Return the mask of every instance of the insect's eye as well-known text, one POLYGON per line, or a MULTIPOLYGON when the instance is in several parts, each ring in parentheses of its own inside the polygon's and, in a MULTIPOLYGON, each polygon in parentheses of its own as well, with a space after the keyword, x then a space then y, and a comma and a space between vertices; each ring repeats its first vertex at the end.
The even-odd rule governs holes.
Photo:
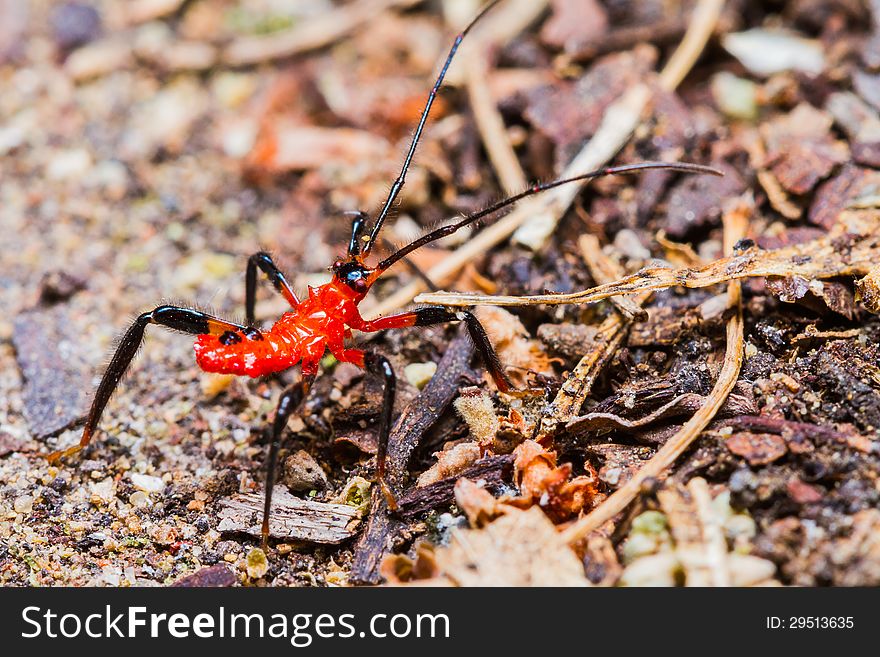
POLYGON ((358 292, 362 293, 367 291, 367 283, 363 278, 359 278, 351 283, 352 288, 358 292))

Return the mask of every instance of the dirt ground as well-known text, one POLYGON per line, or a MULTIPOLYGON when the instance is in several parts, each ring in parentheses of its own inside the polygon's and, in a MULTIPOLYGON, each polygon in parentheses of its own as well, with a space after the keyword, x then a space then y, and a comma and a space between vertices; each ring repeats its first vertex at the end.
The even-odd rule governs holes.
MULTIPOLYGON (((268 425, 280 391, 299 374, 250 381, 206 374, 195 367, 191 337, 149 327, 142 351, 106 409, 97 435, 83 454, 55 467, 44 455, 75 443, 103 367, 133 316, 169 300, 238 320, 243 317, 246 257, 262 249, 272 252, 299 291, 329 280, 328 268, 347 246, 351 210, 379 208, 397 172, 428 89, 455 33, 479 10, 478 0, 257 0, 0 2, 0 581, 5 585, 157 586, 171 583, 319 586, 432 578, 447 584, 690 584, 879 585, 880 577, 880 304, 871 296, 880 277, 851 254, 880 252, 880 4, 871 0, 733 1, 535 0, 528 10, 497 6, 450 72, 384 238, 399 245, 449 217, 478 210, 533 180, 551 180, 624 110, 617 102, 639 84, 648 96, 630 137, 623 133, 613 164, 676 159, 715 166, 723 178, 662 171, 602 179, 580 191, 543 238, 519 231, 434 283, 445 289, 511 295, 578 292, 648 266, 699 268, 726 255, 797 248, 802 266, 824 245, 835 253, 823 274, 742 278, 744 339, 730 345, 729 269, 712 287, 667 286, 640 300, 649 316, 629 318, 619 304, 541 305, 478 311, 523 397, 499 394, 455 326, 355 336, 390 358, 400 380, 392 461, 404 513, 393 515, 369 485, 373 478, 381 386, 329 357, 301 417, 290 420, 282 457, 282 485, 319 515, 345 504, 359 518, 322 545, 297 530, 278 529, 264 554, 257 536, 220 524, 230 502, 261 494, 268 425), (626 509, 567 546, 557 538, 609 499, 711 398, 723 364, 738 347, 744 360, 724 404, 672 468, 646 482, 626 509), (688 29, 715 5, 724 5, 679 86, 660 76, 688 29), (583 358, 592 353, 599 361, 579 403, 565 416, 552 404, 583 358), (725 250, 722 231, 735 207, 746 208, 745 240, 725 250), (610 321, 620 326, 613 349, 599 331, 610 321), (496 133, 475 96, 484 92, 496 133), (840 227, 855 215, 862 232, 840 227), (460 554, 467 539, 480 558, 460 554)), ((380 303, 421 279, 402 265, 385 276, 362 306, 364 317, 396 310, 380 303)), ((411 264, 430 274, 484 228, 480 224, 413 255, 411 264)), ((257 316, 268 326, 286 307, 266 284, 258 293, 257 316)))

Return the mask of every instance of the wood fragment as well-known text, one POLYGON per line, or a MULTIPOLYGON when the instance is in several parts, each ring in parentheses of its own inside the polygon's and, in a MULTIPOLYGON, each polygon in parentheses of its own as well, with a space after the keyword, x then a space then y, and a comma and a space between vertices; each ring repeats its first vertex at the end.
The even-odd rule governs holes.
POLYGON ((483 483, 486 490, 496 492, 502 488, 504 484, 509 482, 512 474, 513 460, 513 455, 497 455, 484 458, 454 477, 450 477, 425 486, 413 488, 398 500, 400 508, 398 514, 407 519, 411 519, 425 512, 447 506, 453 501, 455 484, 459 479, 464 478, 483 483))
MULTIPOLYGON (((700 435, 716 414, 735 385, 743 360, 744 343, 743 338, 744 329, 741 298, 741 287, 739 281, 733 280, 728 284, 728 306, 734 311, 727 323, 727 346, 721 370, 707 401, 675 435, 669 439, 644 467, 594 511, 571 525, 562 533, 569 543, 579 543, 590 533, 625 509, 636 497, 647 480, 662 475, 700 435)), ((724 231, 725 251, 731 252, 734 246, 747 232, 750 204, 742 201, 724 214, 724 231)))
MULTIPOLYGON (((322 544, 337 544, 356 535, 362 515, 357 508, 348 505, 327 503, 298 498, 290 494, 284 486, 276 486, 273 492, 273 501, 270 517, 270 536, 279 539, 303 541, 322 544)), ((222 532, 242 532, 257 537, 261 536, 261 522, 264 502, 263 491, 251 493, 241 493, 220 500, 220 521, 216 530, 222 532)))
MULTIPOLYGON (((416 398, 408 404, 392 430, 389 440, 386 467, 386 478, 393 491, 399 494, 406 482, 408 464, 410 457, 427 431, 434 425, 457 394, 461 378, 472 372, 469 364, 473 354, 473 346, 462 325, 457 337, 451 342, 439 364, 434 376, 416 398)), ((365 528, 356 544, 350 578, 353 583, 374 584, 380 580, 379 566, 384 555, 390 549, 392 536, 403 524, 399 518, 391 516, 384 496, 378 486, 373 486, 371 493, 371 509, 365 528)))

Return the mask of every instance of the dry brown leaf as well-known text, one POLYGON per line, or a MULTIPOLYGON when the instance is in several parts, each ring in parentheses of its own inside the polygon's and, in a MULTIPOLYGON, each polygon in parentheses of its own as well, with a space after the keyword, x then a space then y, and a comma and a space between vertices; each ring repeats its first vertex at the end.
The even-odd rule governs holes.
POLYGON ((520 498, 506 498, 505 503, 521 506, 539 505, 554 521, 559 522, 567 520, 585 509, 591 509, 597 500, 598 490, 598 478, 590 465, 586 464, 590 474, 571 478, 572 467, 570 462, 557 467, 555 452, 547 450, 534 440, 527 440, 515 449, 514 477, 520 490, 520 498))
POLYGON ((411 582, 428 585, 479 586, 490 587, 525 586, 565 586, 582 587, 591 585, 584 575, 582 563, 571 549, 560 538, 553 524, 540 509, 534 507, 524 511, 512 509, 483 529, 453 530, 449 546, 437 548, 432 557, 434 568, 421 567, 418 559, 413 565, 411 582), (425 579, 418 579, 418 569, 433 570, 435 576, 425 579))
POLYGON ((527 330, 516 316, 500 308, 478 308, 475 312, 495 345, 496 350, 502 363, 512 370, 509 375, 519 387, 523 387, 525 375, 528 371, 546 374, 553 374, 552 364, 554 360, 545 353, 539 341, 531 339, 527 330))

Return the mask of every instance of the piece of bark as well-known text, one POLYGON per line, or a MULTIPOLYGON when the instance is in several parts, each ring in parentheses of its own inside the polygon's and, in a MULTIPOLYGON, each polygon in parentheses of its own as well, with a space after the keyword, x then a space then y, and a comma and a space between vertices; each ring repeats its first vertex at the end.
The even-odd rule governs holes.
POLYGON ((406 519, 412 519, 422 513, 450 505, 454 498, 454 488, 457 481, 462 478, 483 482, 486 489, 495 493, 502 488, 505 483, 509 482, 512 474, 513 455, 498 455, 482 459, 458 475, 444 479, 425 486, 413 488, 398 500, 400 516, 406 519))
POLYGON ((46 310, 32 310, 21 313, 14 319, 12 340, 18 364, 25 382, 23 391, 24 413, 34 438, 42 439, 56 435, 81 420, 88 410, 88 394, 92 368, 86 361, 78 345, 81 335, 65 308, 59 307, 46 310))
MULTIPOLYGON (((473 346, 462 326, 458 335, 452 342, 438 365, 437 372, 420 393, 406 408, 392 430, 389 440, 386 467, 386 479, 392 490, 399 494, 406 481, 408 463, 411 455, 425 434, 437 421, 452 401, 458 391, 460 379, 471 372, 470 361, 473 355, 473 346)), ((350 577, 351 583, 374 584, 380 580, 379 566, 385 553, 389 550, 393 535, 402 525, 401 520, 390 516, 387 503, 378 485, 372 488, 370 513, 365 528, 357 542, 350 577)))
POLYGON ((190 588, 223 587, 231 587, 237 582, 237 578, 230 568, 224 564, 217 564, 212 566, 203 568, 192 574, 184 577, 176 581, 170 585, 171 587, 190 588))
MULTIPOLYGON (((276 486, 273 492, 273 501, 270 517, 270 536, 281 539, 304 541, 322 544, 337 544, 355 535, 360 525, 361 513, 357 508, 347 505, 320 502, 298 498, 292 495, 282 486, 276 486)), ((260 537, 264 499, 263 492, 237 494, 221 500, 220 522, 217 528, 219 532, 241 532, 260 537)))

